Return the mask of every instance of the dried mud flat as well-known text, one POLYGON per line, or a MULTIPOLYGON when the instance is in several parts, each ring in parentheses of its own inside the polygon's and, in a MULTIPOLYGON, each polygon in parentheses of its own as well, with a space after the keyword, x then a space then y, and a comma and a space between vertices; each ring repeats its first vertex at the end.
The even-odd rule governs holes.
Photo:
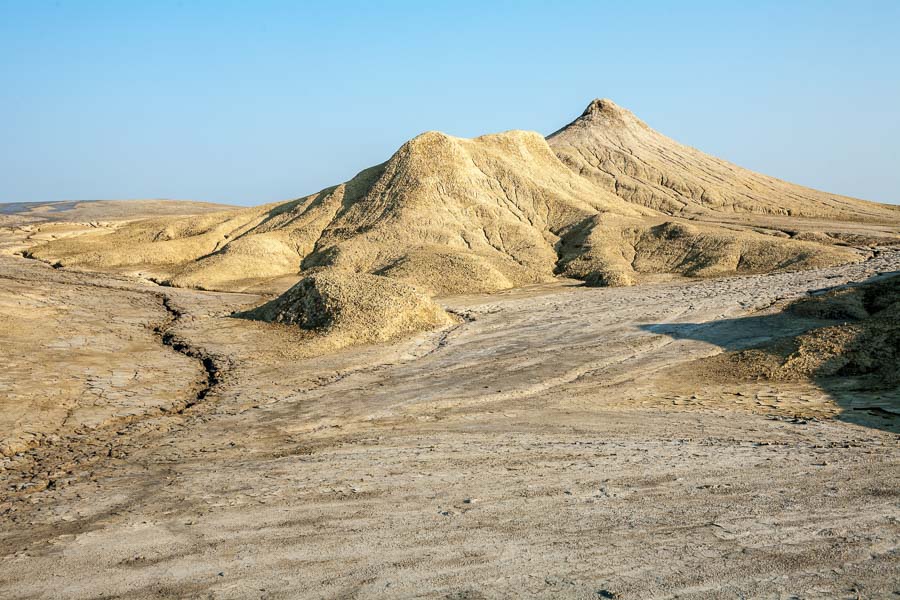
POLYGON ((442 301, 462 322, 391 345, 359 347, 310 359, 297 330, 228 317, 230 313, 263 303, 265 297, 167 288, 133 277, 70 272, 16 256, 0 256, 0 379, 5 457, 0 460, 0 594, 3 598, 194 597, 227 598, 500 598, 732 598, 736 597, 879 598, 898 593, 900 457, 896 390, 872 396, 870 405, 809 383, 705 382, 677 365, 810 328, 804 320, 776 314, 780 305, 807 293, 900 270, 900 252, 885 249, 862 263, 802 272, 592 289, 565 282, 442 301))

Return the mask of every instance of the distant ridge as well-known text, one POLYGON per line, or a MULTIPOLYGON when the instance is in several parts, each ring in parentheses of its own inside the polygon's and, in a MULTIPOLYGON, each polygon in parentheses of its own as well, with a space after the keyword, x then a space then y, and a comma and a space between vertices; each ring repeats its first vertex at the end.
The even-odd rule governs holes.
POLYGON ((0 217, 16 217, 17 222, 78 221, 107 221, 145 218, 152 216, 183 215, 234 209, 232 205, 180 200, 158 199, 136 199, 134 200, 80 200, 33 202, 20 202, 0 203, 0 217))

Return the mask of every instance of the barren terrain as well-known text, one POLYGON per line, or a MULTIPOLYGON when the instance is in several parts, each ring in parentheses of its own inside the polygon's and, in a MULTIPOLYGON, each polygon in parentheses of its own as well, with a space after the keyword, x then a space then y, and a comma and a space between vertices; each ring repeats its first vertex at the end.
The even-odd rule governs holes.
POLYGON ((584 288, 564 281, 486 296, 458 297, 442 302, 463 321, 389 346, 359 347, 301 361, 307 339, 297 329, 231 318, 229 312, 261 303, 261 297, 165 288, 135 278, 70 272, 16 256, 1 258, 0 295, 6 315, 28 303, 34 318, 25 328, 3 327, 4 385, 7 400, 22 408, 12 430, 26 446, 3 459, 0 589, 6 598, 181 597, 584 597, 884 597, 896 591, 898 519, 897 401, 854 406, 812 383, 739 382, 709 385, 671 367, 811 327, 804 320, 779 316, 779 304, 813 291, 900 269, 900 254, 886 249, 863 263, 814 271, 695 281, 678 280, 628 288, 584 288), (98 327, 85 305, 105 315, 103 330, 88 344, 77 333, 98 327))
POLYGON ((300 273, 320 269, 364 273, 402 281, 437 296, 491 292, 569 277, 595 285, 633 285, 664 275, 715 276, 819 268, 860 260, 848 246, 873 246, 898 243, 899 207, 828 194, 755 173, 683 145, 655 131, 629 111, 607 100, 594 100, 579 118, 547 138, 535 132, 515 130, 465 139, 430 130, 408 141, 383 163, 364 170, 350 180, 295 200, 179 218, 162 216, 46 241, 28 248, 29 256, 67 268, 109 271, 148 277, 170 286, 225 291, 280 293, 292 286, 300 273))
POLYGON ((521 130, 464 139, 430 131, 410 140, 386 161, 334 187, 291 201, 244 209, 185 203, 78 203, 9 207, 0 220, 0 598, 633 598, 883 598, 900 594, 900 344, 900 209, 804 188, 738 167, 672 141, 608 100, 595 100, 577 119, 548 138, 521 130))

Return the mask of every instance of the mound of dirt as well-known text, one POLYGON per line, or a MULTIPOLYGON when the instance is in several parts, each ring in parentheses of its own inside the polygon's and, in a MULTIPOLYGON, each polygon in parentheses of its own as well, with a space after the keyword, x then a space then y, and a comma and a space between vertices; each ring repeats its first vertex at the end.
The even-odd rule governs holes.
POLYGON ((511 131, 467 140, 429 131, 405 143, 387 162, 363 171, 348 182, 294 201, 190 217, 158 218, 50 242, 30 249, 31 256, 66 267, 142 272, 170 285, 228 291, 280 291, 317 266, 394 277, 437 295, 488 292, 568 275, 599 285, 630 285, 648 273, 675 273, 696 276, 806 268, 852 262, 860 257, 853 249, 836 246, 833 237, 809 234, 807 242, 708 223, 693 226, 684 215, 758 212, 900 221, 900 211, 885 206, 824 194, 758 175, 679 145, 649 128, 628 112, 605 100, 592 102, 582 117, 547 140, 535 132, 511 131))
POLYGON ((757 348, 727 353, 699 361, 694 365, 698 371, 743 379, 764 379, 776 381, 789 381, 809 379, 855 378, 861 387, 867 389, 883 389, 900 385, 900 275, 796 301, 784 310, 798 317, 833 322, 827 325, 816 327, 796 337, 782 338, 757 348))
POLYGON ((672 215, 701 215, 711 213, 750 213, 858 220, 899 220, 900 211, 895 207, 824 193, 753 172, 681 144, 655 131, 629 111, 606 99, 597 99, 592 102, 578 119, 548 137, 550 145, 561 159, 574 171, 624 199, 672 215))
POLYGON ((359 272, 391 274, 439 294, 487 291, 553 279, 557 256, 554 248, 561 230, 588 216, 607 212, 637 218, 653 214, 594 186, 565 167, 538 133, 513 131, 469 140, 434 132, 423 133, 400 148, 388 162, 360 173, 347 183, 289 203, 217 214, 199 219, 173 219, 169 222, 151 221, 127 225, 110 234, 56 241, 33 249, 33 256, 69 267, 132 268, 166 272, 165 280, 172 285, 228 290, 243 290, 252 278, 274 278, 317 267, 332 267, 359 272))
POLYGON ((414 284, 434 296, 445 296, 469 293, 489 293, 530 282, 534 279, 529 272, 513 260, 499 261, 478 254, 441 248, 431 248, 425 247, 406 252, 401 258, 377 272, 377 274, 414 284))
POLYGON ((825 247, 812 243, 779 238, 750 231, 737 231, 673 220, 655 224, 647 221, 601 217, 584 222, 563 238, 558 273, 584 280, 590 285, 630 285, 638 281, 641 274, 666 273, 694 277, 771 272, 815 268, 860 260, 860 256, 841 248, 825 247))
POLYGON ((412 286, 386 277, 333 270, 322 270, 306 277, 276 299, 249 311, 234 314, 238 317, 295 326, 314 332, 320 336, 319 344, 331 349, 357 344, 390 341, 412 333, 444 327, 456 321, 427 296, 412 286))

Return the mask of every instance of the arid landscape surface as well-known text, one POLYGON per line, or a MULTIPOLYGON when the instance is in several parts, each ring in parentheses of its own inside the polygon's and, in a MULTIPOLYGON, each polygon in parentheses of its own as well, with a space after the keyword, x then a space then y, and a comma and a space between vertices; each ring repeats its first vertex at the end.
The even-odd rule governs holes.
POLYGON ((341 184, 297 200, 251 208, 159 201, 9 205, 0 216, 0 550, 0 596, 5 598, 194 597, 233 598, 737 598, 884 598, 900 593, 900 209, 828 194, 751 172, 670 140, 609 100, 596 100, 572 123, 548 137, 516 131, 465 140, 430 131, 410 141, 385 162, 341 184))

